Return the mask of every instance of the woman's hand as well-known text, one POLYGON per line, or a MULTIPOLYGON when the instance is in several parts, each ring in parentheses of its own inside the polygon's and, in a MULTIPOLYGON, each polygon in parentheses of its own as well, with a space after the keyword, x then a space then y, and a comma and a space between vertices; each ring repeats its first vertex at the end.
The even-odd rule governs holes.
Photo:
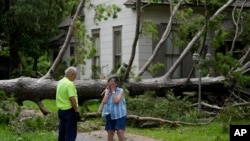
POLYGON ((112 93, 116 91, 116 86, 114 85, 112 85, 111 88, 112 93))
POLYGON ((112 81, 109 81, 107 87, 111 92, 114 92, 116 89, 116 83, 112 81))
POLYGON ((108 90, 110 90, 110 82, 108 82, 106 88, 108 90))

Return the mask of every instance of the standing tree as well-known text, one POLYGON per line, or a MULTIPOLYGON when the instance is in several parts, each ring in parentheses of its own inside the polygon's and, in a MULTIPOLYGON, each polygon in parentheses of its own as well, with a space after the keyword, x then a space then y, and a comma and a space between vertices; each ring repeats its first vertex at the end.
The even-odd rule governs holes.
POLYGON ((67 2, 54 0, 38 0, 34 1, 26 0, 11 0, 7 1, 1 1, 0 10, 1 19, 0 22, 1 41, 6 41, 2 46, 9 51, 9 59, 10 57, 9 66, 10 71, 9 77, 17 77, 21 75, 24 76, 29 76, 36 77, 38 70, 38 61, 39 57, 48 54, 48 45, 49 39, 57 33, 58 33, 58 22, 62 20, 65 13, 61 11, 67 11, 67 6, 70 5, 73 0, 67 2), (28 68, 29 65, 32 65, 31 69, 28 68))

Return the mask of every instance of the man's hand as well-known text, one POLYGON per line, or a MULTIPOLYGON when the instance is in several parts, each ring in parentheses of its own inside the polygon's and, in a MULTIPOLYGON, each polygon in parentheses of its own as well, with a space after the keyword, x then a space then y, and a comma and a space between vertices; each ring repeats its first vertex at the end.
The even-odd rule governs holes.
POLYGON ((77 122, 81 121, 81 117, 79 112, 75 112, 75 117, 77 122))

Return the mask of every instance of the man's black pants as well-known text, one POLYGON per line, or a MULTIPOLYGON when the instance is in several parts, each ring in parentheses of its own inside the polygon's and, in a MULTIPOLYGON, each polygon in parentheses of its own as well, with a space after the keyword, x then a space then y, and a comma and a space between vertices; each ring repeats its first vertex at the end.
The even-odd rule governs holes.
POLYGON ((75 115, 75 112, 73 108, 72 108, 68 110, 58 110, 58 116, 60 121, 59 122, 59 132, 58 141, 75 141, 77 134, 77 123, 75 115))

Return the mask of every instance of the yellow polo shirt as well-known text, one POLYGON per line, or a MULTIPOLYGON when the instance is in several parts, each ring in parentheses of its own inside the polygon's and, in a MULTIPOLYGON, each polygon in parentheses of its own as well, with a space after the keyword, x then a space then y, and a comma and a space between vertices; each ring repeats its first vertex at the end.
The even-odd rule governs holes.
POLYGON ((75 86, 73 82, 71 81, 66 77, 65 77, 63 78, 59 81, 57 85, 56 96, 56 105, 59 109, 63 110, 67 110, 72 108, 72 105, 71 105, 69 97, 75 96, 77 104, 78 107, 78 102, 77 91, 75 86))

